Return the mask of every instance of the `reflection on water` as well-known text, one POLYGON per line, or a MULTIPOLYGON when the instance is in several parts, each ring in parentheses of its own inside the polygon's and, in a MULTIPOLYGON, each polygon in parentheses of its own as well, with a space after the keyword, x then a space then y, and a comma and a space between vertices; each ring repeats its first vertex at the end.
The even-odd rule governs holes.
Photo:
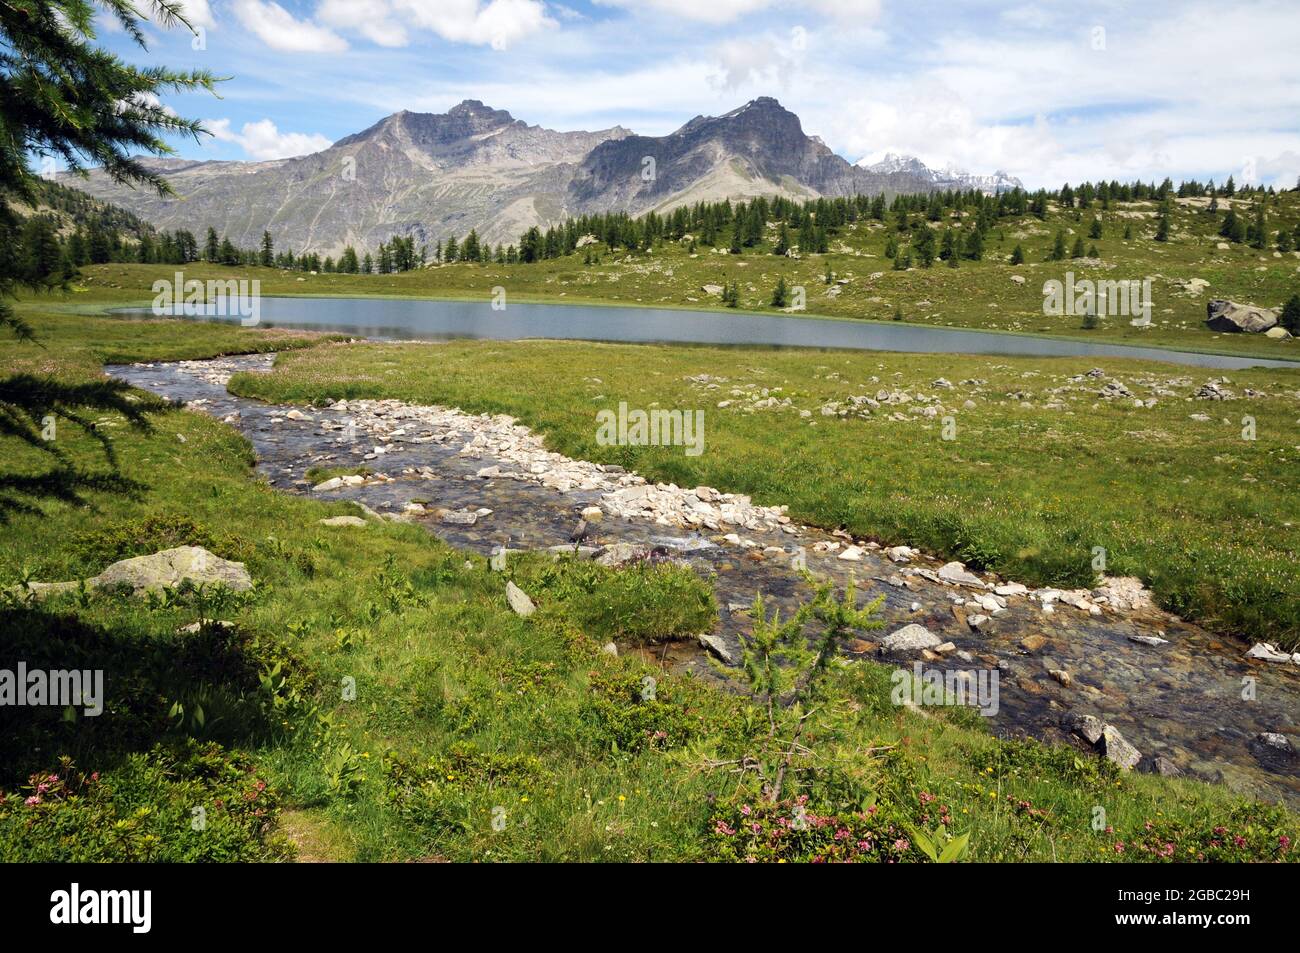
MULTIPOLYGON (((262 326, 337 332, 367 338, 444 340, 474 338, 510 340, 536 338, 652 343, 683 343, 857 349, 933 353, 1140 358, 1218 369, 1264 366, 1300 367, 1298 362, 1201 354, 1156 348, 1052 339, 995 332, 918 326, 907 324, 684 310, 556 304, 510 304, 506 310, 494 311, 488 302, 368 298, 265 298, 261 300, 262 326)), ((210 315, 202 320, 234 320, 210 315)))

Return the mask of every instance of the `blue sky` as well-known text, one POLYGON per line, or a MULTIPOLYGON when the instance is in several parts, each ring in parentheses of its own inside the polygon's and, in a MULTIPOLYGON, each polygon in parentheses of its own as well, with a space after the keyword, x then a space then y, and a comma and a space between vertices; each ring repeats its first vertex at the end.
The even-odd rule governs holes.
POLYGON ((202 41, 178 30, 150 29, 150 51, 140 52, 109 22, 100 20, 100 40, 131 61, 204 68, 226 77, 218 99, 203 93, 166 99, 182 115, 202 118, 216 135, 200 144, 177 142, 179 154, 192 158, 267 159, 315 151, 400 109, 441 112, 465 98, 478 99, 528 122, 558 129, 625 127, 651 135, 668 133, 697 114, 719 115, 759 95, 773 95, 802 118, 805 130, 851 161, 897 152, 918 155, 929 164, 986 173, 1004 169, 1033 187, 1092 178, 1226 177, 1292 186, 1300 175, 1300 5, 1293 0, 1234 0, 1230 4, 1185 2, 939 2, 928 0, 346 0, 185 0, 202 41))

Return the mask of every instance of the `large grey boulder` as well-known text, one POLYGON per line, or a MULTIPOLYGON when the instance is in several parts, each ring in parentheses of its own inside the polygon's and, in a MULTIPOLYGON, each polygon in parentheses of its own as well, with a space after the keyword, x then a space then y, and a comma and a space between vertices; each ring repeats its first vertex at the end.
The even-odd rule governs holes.
POLYGON ((1241 304, 1225 299, 1214 299, 1207 304, 1207 326, 1213 330, 1224 332, 1242 332, 1257 333, 1266 332, 1277 324, 1279 316, 1278 311, 1241 304))
POLYGON ((85 589, 129 587, 136 596, 148 591, 159 592, 166 588, 175 588, 186 582, 196 586, 223 586, 234 591, 245 591, 252 588, 252 581, 243 563, 228 561, 200 547, 182 546, 152 554, 131 558, 114 563, 97 576, 81 581, 49 583, 32 582, 11 589, 19 594, 30 594, 39 598, 80 589, 84 583, 85 589))
POLYGON ((182 546, 152 554, 128 559, 112 564, 100 574, 87 581, 88 585, 100 587, 130 586, 135 593, 173 588, 186 581, 196 586, 221 585, 235 591, 246 591, 252 587, 252 581, 243 563, 228 561, 200 547, 182 546))

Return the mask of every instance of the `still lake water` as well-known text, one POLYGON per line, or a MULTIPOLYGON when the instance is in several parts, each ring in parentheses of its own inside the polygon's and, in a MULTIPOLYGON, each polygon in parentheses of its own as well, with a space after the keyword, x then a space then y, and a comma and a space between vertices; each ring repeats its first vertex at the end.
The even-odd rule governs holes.
MULTIPOLYGON (((1202 354, 1165 349, 924 326, 768 315, 628 307, 517 303, 495 312, 488 303, 415 299, 262 297, 261 326, 336 332, 374 339, 563 339, 614 342, 703 344, 856 349, 911 352, 1030 356, 1116 357, 1155 360, 1215 369, 1236 369, 1253 366, 1300 367, 1295 361, 1202 354)), ((226 320, 237 323, 238 319, 207 316, 195 320, 226 320)))

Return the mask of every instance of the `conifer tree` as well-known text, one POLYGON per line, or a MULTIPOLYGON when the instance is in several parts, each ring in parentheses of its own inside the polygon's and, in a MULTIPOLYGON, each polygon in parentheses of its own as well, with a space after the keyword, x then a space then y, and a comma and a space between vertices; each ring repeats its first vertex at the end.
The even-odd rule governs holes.
MULTIPOLYGON (((198 121, 183 119, 157 101, 158 92, 212 89, 215 80, 208 72, 136 67, 94 45, 94 18, 100 9, 142 48, 146 15, 163 28, 188 25, 176 0, 103 0, 97 5, 86 0, 27 0, 0 3, 0 226, 0 326, 28 343, 36 341, 31 327, 15 314, 8 300, 28 281, 21 272, 16 215, 9 203, 14 199, 35 206, 37 181, 28 165, 30 157, 58 157, 69 171, 81 172, 86 161, 98 166, 116 183, 142 185, 166 194, 166 181, 139 160, 139 153, 169 154, 165 135, 199 135, 204 131, 198 121)), ((91 492, 139 493, 143 485, 121 473, 111 440, 94 418, 115 412, 137 428, 148 429, 148 415, 160 406, 157 402, 128 400, 128 384, 110 379, 73 383, 26 372, 0 379, 0 438, 39 451, 47 468, 31 467, 0 473, 0 522, 19 512, 39 512, 41 502, 52 499, 79 506, 91 492), (60 439, 46 439, 61 423, 82 431, 98 442, 108 469, 89 469, 60 439)), ((89 234, 89 258, 108 261, 109 241, 99 228, 89 234)), ((48 268, 49 248, 37 250, 38 272, 48 268)))
POLYGON ((1293 335, 1300 336, 1300 294, 1295 294, 1288 301, 1284 307, 1278 323, 1293 335))
POLYGON ((1268 231, 1263 200, 1256 203, 1254 220, 1251 227, 1252 237, 1251 246, 1262 251, 1267 245, 1268 231))
POLYGON ((772 307, 781 308, 786 307, 788 294, 786 282, 784 276, 780 276, 772 296, 771 303, 772 307))

